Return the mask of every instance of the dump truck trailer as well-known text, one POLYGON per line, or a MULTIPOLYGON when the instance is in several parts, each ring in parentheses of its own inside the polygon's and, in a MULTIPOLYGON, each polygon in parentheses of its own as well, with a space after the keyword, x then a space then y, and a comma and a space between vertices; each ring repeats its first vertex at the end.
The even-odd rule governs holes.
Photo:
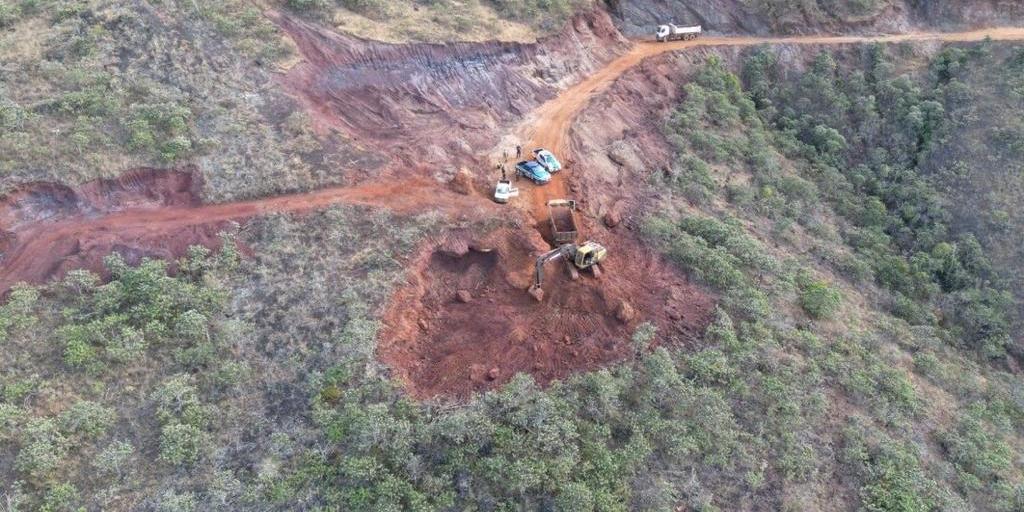
POLYGON ((695 39, 702 34, 702 26, 690 26, 682 27, 671 24, 659 25, 656 35, 656 41, 663 42, 677 40, 690 40, 695 39))
POLYGON ((576 203, 574 200, 561 199, 547 201, 552 229, 552 235, 554 243, 559 245, 575 242, 578 236, 578 229, 575 218, 576 203))

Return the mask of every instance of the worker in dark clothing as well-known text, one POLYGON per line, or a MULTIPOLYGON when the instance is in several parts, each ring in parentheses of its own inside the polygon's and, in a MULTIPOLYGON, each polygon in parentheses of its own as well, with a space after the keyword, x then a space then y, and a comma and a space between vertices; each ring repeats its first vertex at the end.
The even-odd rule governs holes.
POLYGON ((504 162, 500 164, 501 176, 501 180, 503 181, 507 181, 507 171, 505 163, 504 162))
POLYGON ((521 145, 517 145, 516 148, 516 159, 519 160, 522 158, 522 147, 521 145))

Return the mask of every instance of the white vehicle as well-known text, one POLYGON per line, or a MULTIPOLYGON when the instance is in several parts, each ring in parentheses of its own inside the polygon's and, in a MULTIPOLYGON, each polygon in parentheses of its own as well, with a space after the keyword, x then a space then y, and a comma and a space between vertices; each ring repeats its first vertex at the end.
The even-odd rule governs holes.
POLYGON ((508 202, 510 198, 519 196, 519 192, 518 188, 514 187, 510 180, 499 180, 494 195, 494 200, 499 203, 503 204, 508 202))
POLYGON ((673 24, 659 25, 656 35, 656 41, 663 42, 677 40, 690 40, 695 39, 702 34, 702 26, 679 27, 673 24))

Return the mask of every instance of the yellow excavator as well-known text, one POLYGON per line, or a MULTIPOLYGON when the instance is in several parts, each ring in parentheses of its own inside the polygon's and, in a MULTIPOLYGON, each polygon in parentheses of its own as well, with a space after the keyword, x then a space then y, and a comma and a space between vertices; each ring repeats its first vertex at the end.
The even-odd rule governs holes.
POLYGON ((544 292, 542 288, 544 267, 548 262, 560 259, 564 259, 574 280, 578 278, 578 270, 591 269, 595 276, 600 276, 600 269, 598 264, 605 260, 608 252, 606 248, 600 244, 592 241, 588 241, 582 244, 568 243, 540 256, 536 262, 534 283, 527 292, 538 301, 542 301, 544 297, 544 292))

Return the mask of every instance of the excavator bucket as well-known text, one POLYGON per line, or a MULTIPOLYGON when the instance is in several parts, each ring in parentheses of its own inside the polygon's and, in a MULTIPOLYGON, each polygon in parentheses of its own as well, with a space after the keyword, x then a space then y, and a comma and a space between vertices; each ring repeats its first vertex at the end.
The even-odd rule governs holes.
POLYGON ((528 292, 533 298, 539 302, 542 302, 544 298, 544 293, 543 289, 535 285, 528 288, 528 292))

